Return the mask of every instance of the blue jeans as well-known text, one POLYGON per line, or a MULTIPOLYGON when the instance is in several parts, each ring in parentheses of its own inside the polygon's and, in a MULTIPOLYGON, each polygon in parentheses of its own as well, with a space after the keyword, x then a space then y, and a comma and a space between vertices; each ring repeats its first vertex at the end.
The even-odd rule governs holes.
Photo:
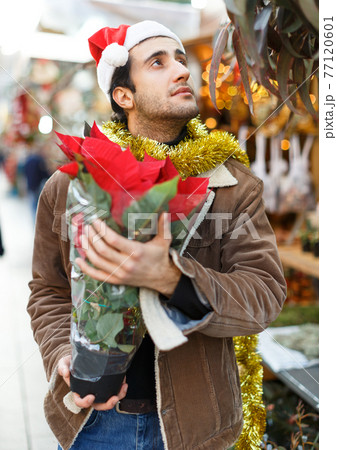
MULTIPOLYGON (((144 414, 131 414, 118 412, 114 409, 106 411, 93 411, 86 424, 77 437, 70 450, 164 450, 164 446, 160 429, 158 414, 155 412, 144 414)), ((59 445, 58 450, 62 450, 59 445)))

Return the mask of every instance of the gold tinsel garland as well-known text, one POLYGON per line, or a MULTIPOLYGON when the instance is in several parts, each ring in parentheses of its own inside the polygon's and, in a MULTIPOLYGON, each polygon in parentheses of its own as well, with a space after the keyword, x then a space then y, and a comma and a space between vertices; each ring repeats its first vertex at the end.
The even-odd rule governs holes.
POLYGON ((194 118, 187 125, 187 134, 185 138, 176 145, 170 146, 142 136, 134 137, 127 129, 125 124, 118 122, 107 122, 102 124, 103 133, 110 139, 123 147, 129 146, 131 151, 138 160, 143 160, 145 152, 149 155, 159 160, 165 159, 169 155, 172 162, 178 171, 183 180, 190 176, 195 176, 214 168, 224 162, 230 157, 235 158, 249 167, 249 160, 246 153, 242 150, 236 138, 232 135, 226 132, 216 131, 209 134, 205 125, 201 122, 199 118, 194 118))
POLYGON ((262 397, 263 368, 261 362, 261 357, 256 351, 258 340, 258 335, 253 335, 249 336, 240 336, 234 337, 235 352, 239 368, 243 406, 244 426, 241 434, 235 445, 235 449, 240 450, 257 450, 261 448, 260 444, 265 431, 266 421, 266 413, 262 397))
MULTIPOLYGON (((142 136, 134 137, 127 129, 125 124, 118 122, 107 122, 102 125, 103 132, 109 139, 123 147, 129 146, 131 151, 138 160, 143 160, 145 151, 149 155, 159 160, 164 159, 169 156, 183 180, 190 176, 195 176, 214 168, 226 161, 231 156, 249 167, 249 160, 247 155, 240 147, 235 137, 226 132, 217 131, 210 133, 198 117, 190 121, 187 125, 187 136, 175 146, 166 145, 142 136)), ((262 387, 263 369, 261 363, 261 358, 256 351, 258 340, 257 334, 250 336, 238 336, 234 338, 236 358, 239 366, 244 420, 243 430, 235 446, 235 450, 259 450, 265 428, 265 410, 262 398, 262 387)))

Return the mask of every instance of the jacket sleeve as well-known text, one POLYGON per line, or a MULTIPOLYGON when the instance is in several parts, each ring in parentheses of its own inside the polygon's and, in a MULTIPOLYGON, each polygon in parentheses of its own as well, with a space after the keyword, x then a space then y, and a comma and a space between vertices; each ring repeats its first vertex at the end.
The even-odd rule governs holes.
POLYGON ((195 288, 193 284, 192 279, 182 273, 177 286, 170 298, 168 298, 161 294, 159 296, 160 300, 167 304, 168 306, 177 308, 185 314, 192 319, 196 320, 201 319, 210 312, 211 308, 208 302, 200 296, 198 292, 195 288))
POLYGON ((61 245, 61 233, 59 227, 62 216, 54 214, 54 206, 55 200, 51 201, 53 197, 50 192, 50 185, 54 185, 51 178, 47 183, 40 197, 36 219, 32 272, 33 277, 29 284, 31 292, 27 310, 30 315, 34 337, 39 346, 48 380, 49 380, 61 357, 71 354, 70 340, 71 294, 70 284, 66 273, 64 249, 65 244, 61 245))
POLYGON ((202 322, 188 330, 185 335, 197 330, 212 337, 228 337, 253 334, 263 331, 279 314, 286 296, 286 285, 273 231, 266 216, 262 199, 263 185, 261 181, 257 181, 250 191, 242 193, 232 213, 232 217, 227 230, 221 237, 219 248, 220 254, 220 271, 205 267, 204 261, 198 262, 198 252, 193 256, 193 250, 188 247, 183 257, 173 252, 173 260, 183 273, 191 278, 202 296, 207 299, 212 309, 202 322))

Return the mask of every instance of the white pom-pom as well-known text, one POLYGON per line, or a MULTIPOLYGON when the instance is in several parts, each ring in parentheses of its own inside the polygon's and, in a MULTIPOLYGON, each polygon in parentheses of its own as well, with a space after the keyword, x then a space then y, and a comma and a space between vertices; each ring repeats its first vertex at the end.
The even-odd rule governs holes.
POLYGON ((108 64, 112 66, 117 67, 124 66, 126 63, 128 59, 128 51, 125 47, 120 45, 116 43, 112 43, 105 48, 102 53, 101 58, 102 59, 108 64))

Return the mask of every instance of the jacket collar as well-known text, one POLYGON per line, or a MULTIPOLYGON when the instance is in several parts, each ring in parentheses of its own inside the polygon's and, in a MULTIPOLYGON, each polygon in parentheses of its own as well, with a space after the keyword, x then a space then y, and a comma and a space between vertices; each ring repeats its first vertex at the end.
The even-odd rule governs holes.
POLYGON ((208 171, 198 175, 200 177, 209 178, 209 182, 208 186, 209 188, 228 187, 238 184, 238 180, 233 176, 224 164, 222 164, 208 171))

